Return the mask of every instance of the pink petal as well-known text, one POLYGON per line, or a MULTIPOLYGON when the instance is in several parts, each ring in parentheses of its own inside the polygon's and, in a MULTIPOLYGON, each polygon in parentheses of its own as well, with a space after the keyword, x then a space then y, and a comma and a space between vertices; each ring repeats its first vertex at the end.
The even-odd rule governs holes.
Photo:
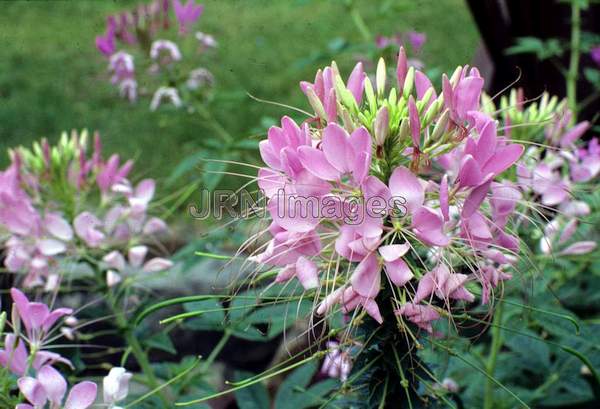
POLYGON ((403 88, 405 80, 408 70, 407 58, 406 53, 403 47, 400 47, 398 57, 396 73, 398 82, 399 92, 402 93, 403 88))
MULTIPOLYGON (((431 82, 425 74, 418 70, 415 70, 415 84, 417 96, 418 100, 422 100, 425 94, 429 89, 433 87, 431 82)), ((437 97, 437 96, 434 90, 433 95, 428 104, 428 107, 437 97)))
POLYGON ((67 390, 67 384, 65 380, 57 370, 47 364, 38 371, 37 378, 47 394, 49 401, 56 405, 60 405, 67 390))
POLYGON ((384 323, 383 322, 383 319, 381 315, 377 304, 373 299, 369 298, 364 298, 361 303, 366 312, 376 321, 380 324, 384 323))
POLYGON ((385 245, 380 247, 378 250, 385 262, 391 262, 397 260, 402 257, 410 250, 410 246, 407 242, 403 244, 385 245))
POLYGON ((453 92, 453 104, 459 118, 461 119, 465 118, 468 111, 476 110, 479 105, 479 101, 484 82, 483 78, 473 77, 468 77, 460 80, 453 92))
POLYGON ((355 158, 355 152, 353 147, 350 143, 348 133, 338 125, 334 123, 330 123, 323 132, 322 147, 325 157, 330 164, 341 173, 346 173, 350 171, 355 158))
POLYGON ((272 147, 271 143, 267 140, 259 141, 259 151, 262 159, 264 163, 268 165, 269 167, 277 170, 281 170, 281 164, 280 160, 279 151, 275 152, 272 147))
POLYGON ((49 315, 49 311, 48 306, 42 303, 34 302, 30 302, 28 308, 28 312, 31 324, 32 329, 36 329, 41 328, 44 322, 49 315))
POLYGON ((300 257, 296 263, 296 274, 298 278, 305 290, 308 290, 313 288, 317 288, 319 285, 318 270, 316 264, 311 260, 304 257, 300 257))
POLYGON ((403 166, 399 166, 394 171, 390 178, 389 184, 392 195, 405 200, 406 207, 409 213, 412 213, 422 206, 424 199, 424 190, 421 184, 415 175, 410 170, 403 166))
POLYGON ((458 182, 460 186, 469 187, 478 185, 482 182, 483 176, 479 165, 475 160, 472 155, 468 154, 463 157, 461 161, 460 169, 458 175, 458 182))
POLYGON ((597 243, 594 241, 581 241, 573 244, 567 247, 567 248, 560 252, 560 254, 567 255, 579 255, 586 254, 592 251, 597 247, 597 243))
POLYGON ((364 72, 362 62, 358 62, 352 71, 348 79, 347 87, 350 91, 359 106, 361 104, 364 87, 364 81, 366 76, 364 72))
POLYGON ((115 250, 103 256, 103 262, 109 267, 116 270, 123 271, 125 267, 125 260, 122 254, 119 251, 115 250))
POLYGON ((19 389, 23 394, 28 401, 36 407, 40 407, 44 406, 47 400, 47 397, 43 387, 39 381, 33 378, 29 377, 24 377, 17 380, 19 389))
POLYGON ((64 409, 86 409, 92 405, 96 399, 97 391, 97 387, 95 383, 87 381, 84 381, 73 386, 69 394, 65 403, 64 409))
POLYGON ((485 198, 489 190, 491 183, 491 179, 489 181, 473 189, 463 204, 463 208, 461 213, 462 217, 468 218, 476 211, 478 210, 481 204, 485 198))
POLYGON ((288 281, 296 275, 296 268, 295 264, 291 264, 279 270, 279 271, 275 279, 275 282, 280 283, 288 281))
POLYGON ((73 237, 73 231, 69 223, 63 218, 57 214, 53 213, 50 213, 45 216, 44 221, 44 226, 48 232, 57 238, 66 241, 70 241, 73 237))
POLYGON ((409 281, 413 278, 413 274, 406 262, 400 258, 393 261, 385 262, 385 270, 388 277, 395 285, 400 287, 405 285, 409 281))
POLYGON ((42 254, 46 256, 54 256, 62 253, 66 251, 66 246, 64 242, 58 240, 52 239, 43 239, 38 242, 37 247, 42 254))
POLYGON ((29 301, 25 295, 19 290, 15 288, 11 288, 11 296, 17 308, 20 317, 27 330, 31 329, 31 320, 29 312, 29 301))
POLYGON ((482 168, 482 174, 485 175, 492 172, 495 175, 499 175, 514 164, 521 156, 524 150, 523 145, 515 144, 511 144, 504 147, 497 149, 495 153, 490 158, 482 168))
POLYGON ((268 168, 262 168, 258 170, 258 175, 257 182, 259 187, 264 193, 266 197, 270 198, 277 194, 278 191, 284 189, 287 184, 286 178, 280 173, 272 170, 268 168))
POLYGON ((380 292, 380 282, 381 278, 380 271, 380 267, 376 254, 370 254, 358 264, 351 277, 352 288, 361 296, 369 298, 373 298, 380 292))
POLYGON ((148 261, 143 267, 143 271, 148 273, 163 271, 168 269, 172 267, 173 263, 169 260, 162 258, 157 257, 148 261))
POLYGON ((450 240, 443 232, 443 219, 433 210, 426 207, 421 207, 413 214, 412 225, 417 237, 422 241, 427 244, 441 246, 445 246, 449 244, 450 240))
POLYGON ((168 230, 167 224, 161 219, 157 217, 153 217, 148 220, 144 226, 143 230, 143 234, 148 235, 153 235, 158 233, 163 232, 168 230))
POLYGON ((142 264, 148 252, 147 246, 141 245, 139 246, 135 246, 130 248, 128 252, 128 259, 131 266, 135 268, 139 268, 142 264))
POLYGON ((560 141, 561 147, 566 147, 572 144, 577 140, 589 129, 591 125, 588 121, 583 121, 573 127, 563 135, 560 141))
POLYGON ((48 332, 51 327, 56 323, 56 321, 64 316, 72 314, 73 310, 69 308, 58 308, 53 311, 47 316, 43 322, 43 331, 48 332))
POLYGON ((333 181, 340 179, 340 172, 328 162, 322 150, 306 146, 303 146, 298 149, 299 158, 302 165, 310 172, 321 179, 333 181))

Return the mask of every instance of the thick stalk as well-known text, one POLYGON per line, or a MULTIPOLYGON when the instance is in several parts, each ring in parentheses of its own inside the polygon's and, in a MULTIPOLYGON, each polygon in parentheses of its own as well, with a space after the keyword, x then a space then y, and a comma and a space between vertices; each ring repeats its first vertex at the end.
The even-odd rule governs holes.
POLYGON ((570 51, 570 60, 566 83, 568 104, 569 108, 572 112, 572 121, 574 124, 577 120, 577 97, 576 93, 580 54, 581 36, 581 12, 580 7, 577 1, 573 1, 571 7, 571 28, 570 51))
POLYGON ((494 382, 492 381, 494 374, 498 355, 503 343, 501 330, 503 306, 500 301, 496 309, 493 321, 492 334, 492 341, 488 358, 486 365, 486 372, 488 376, 486 382, 484 400, 484 409, 492 409, 494 405, 494 382))

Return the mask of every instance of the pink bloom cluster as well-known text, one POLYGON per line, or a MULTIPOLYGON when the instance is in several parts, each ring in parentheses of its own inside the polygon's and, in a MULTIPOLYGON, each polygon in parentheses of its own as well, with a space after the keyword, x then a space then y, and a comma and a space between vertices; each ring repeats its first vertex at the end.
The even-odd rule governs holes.
POLYGON ((70 362, 56 353, 45 350, 53 334, 54 328, 61 318, 72 314, 72 310, 67 308, 59 308, 51 311, 46 304, 38 302, 30 302, 24 294, 14 287, 11 294, 16 310, 12 324, 15 333, 7 334, 4 341, 4 349, 0 349, 0 364, 19 377, 17 383, 20 391, 29 403, 22 403, 17 405, 17 409, 25 409, 44 408, 48 403, 50 409, 60 408, 75 409, 85 409, 92 405, 96 398, 96 385, 88 380, 73 386, 64 403, 63 399, 67 389, 67 384, 63 376, 52 365, 62 363, 72 366, 70 362), (35 377, 30 376, 31 372, 35 372, 35 377))
POLYGON ((510 275, 502 271, 512 263, 518 250, 518 239, 507 231, 508 220, 516 205, 511 187, 496 180, 520 158, 523 148, 499 134, 496 121, 479 109, 483 80, 475 68, 459 67, 450 78, 443 76, 443 91, 438 94, 425 74, 408 65, 405 53, 401 48, 396 69, 397 88, 388 86, 384 60, 378 63, 375 87, 363 71, 361 62, 356 66, 345 84, 335 63, 318 72, 313 83, 303 82, 301 86, 316 116, 300 125, 285 116, 280 127, 272 127, 260 145, 260 153, 267 166, 258 172, 258 184, 268 198, 267 208, 273 220, 269 230, 273 237, 261 253, 251 256, 255 262, 282 267, 275 281, 282 282, 297 277, 306 290, 325 291, 316 312, 323 315, 338 304, 345 314, 360 307, 378 322, 383 322, 378 303, 390 301, 378 299, 383 279, 387 280, 395 299, 398 315, 431 332, 431 322, 439 318, 443 306, 450 308, 450 300, 474 301, 475 296, 466 288, 469 282, 479 282, 483 289, 483 303, 488 302, 490 290, 510 275), (317 213, 308 211, 316 199, 321 207, 317 213))
MULTIPOLYGON (((88 156, 86 138, 87 133, 83 133, 81 137, 74 133, 69 140, 65 133, 58 146, 52 147, 44 140, 31 151, 21 147, 11 152, 12 163, 8 169, 0 173, 0 228, 7 233, 3 241, 6 252, 4 264, 8 271, 25 275, 23 283, 24 287, 45 286, 46 291, 56 288, 60 280, 63 262, 78 259, 81 254, 100 253, 99 258, 114 249, 129 248, 137 254, 135 266, 140 266, 148 249, 139 244, 168 229, 165 222, 147 214, 147 208, 154 194, 155 184, 151 179, 143 180, 133 187, 127 177, 133 166, 132 160, 122 163, 119 155, 113 155, 107 160, 102 159, 100 138, 96 134, 93 151, 88 156)), ((171 264, 162 258, 149 261, 143 270, 154 271, 160 266, 166 268, 171 264)))
MULTIPOLYGON (((109 61, 108 69, 111 74, 111 80, 119 89, 121 96, 133 103, 138 97, 138 83, 136 75, 134 54, 136 49, 125 51, 125 47, 136 46, 151 63, 147 73, 151 77, 158 78, 162 72, 170 73, 177 62, 181 61, 183 57, 177 42, 158 37, 169 30, 169 12, 172 7, 179 29, 179 33, 184 36, 188 34, 203 12, 203 6, 196 4, 194 0, 189 0, 183 5, 180 0, 155 0, 149 4, 140 4, 134 10, 121 13, 107 18, 105 34, 100 36, 96 37, 96 47, 109 61)), ((154 96, 152 106, 154 110, 162 100, 165 88, 169 90, 170 94, 166 94, 176 107, 181 106, 178 88, 159 86, 154 96)), ((212 36, 198 31, 196 36, 199 50, 216 47, 216 42, 212 36)), ((190 75, 197 75, 197 67, 190 75)), ((169 84, 172 80, 174 76, 169 76, 169 84)), ((147 79, 143 83, 150 83, 147 79)))
POLYGON ((575 255, 588 253, 596 248, 595 241, 572 241, 578 226, 578 218, 588 215, 590 211, 588 204, 577 198, 576 190, 587 183, 591 183, 600 173, 600 150, 598 138, 594 138, 583 148, 579 142, 584 133, 589 130, 590 125, 586 120, 570 127, 571 113, 563 106, 559 106, 553 116, 552 122, 545 128, 544 137, 547 148, 533 147, 529 148, 517 167, 518 186, 524 195, 540 203, 543 210, 556 208, 558 210, 544 228, 544 235, 540 241, 540 250, 545 254, 575 255))

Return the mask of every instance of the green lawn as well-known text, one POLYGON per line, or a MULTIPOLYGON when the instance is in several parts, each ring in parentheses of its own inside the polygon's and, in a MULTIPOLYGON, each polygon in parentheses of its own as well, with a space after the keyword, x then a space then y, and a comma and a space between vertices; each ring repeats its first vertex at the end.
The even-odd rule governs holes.
MULTIPOLYGON (((29 143, 42 136, 56 138, 62 129, 80 128, 97 129, 103 134, 106 148, 138 157, 138 167, 156 178, 167 174, 179 160, 197 150, 203 139, 213 137, 197 118, 180 111, 149 112, 146 103, 131 105, 115 96, 115 90, 106 80, 105 63, 94 47, 94 37, 103 31, 105 16, 135 3, 110 1, 55 2, 3 2, 0 20, 0 148, 29 143)), ((217 77, 218 95, 211 108, 230 132, 240 138, 253 134, 269 119, 286 114, 286 110, 255 102, 246 96, 247 92, 262 98, 305 107, 306 103, 297 85, 300 80, 313 78, 316 68, 327 63, 330 57, 322 52, 339 38, 353 44, 362 40, 348 13, 344 1, 288 0, 208 0, 198 29, 216 35, 220 48, 206 65, 217 77)), ((412 29, 427 32, 428 38, 423 59, 433 66, 448 68, 471 60, 477 41, 476 29, 463 0, 403 0, 378 2, 362 0, 356 3, 371 33, 387 34, 412 29)), ((343 71, 352 66, 352 55, 346 51, 339 62, 343 71)), ((8 160, 3 153, 0 164, 5 165, 8 160)))

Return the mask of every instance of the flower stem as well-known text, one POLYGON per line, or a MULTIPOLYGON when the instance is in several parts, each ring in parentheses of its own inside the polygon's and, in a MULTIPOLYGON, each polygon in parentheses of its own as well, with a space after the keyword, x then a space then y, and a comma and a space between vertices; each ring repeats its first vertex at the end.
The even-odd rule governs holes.
POLYGON ((577 100, 576 91, 579 66, 581 38, 581 18, 580 7, 577 1, 573 1, 571 7, 571 28, 570 51, 570 60, 566 83, 568 104, 569 108, 572 112, 572 120, 575 124, 577 120, 577 100))
POLYGON ((109 288, 108 295, 108 302, 116 318, 116 322, 119 329, 123 334, 126 341, 147 380, 147 384, 151 390, 155 390, 164 407, 171 407, 168 400, 160 389, 159 384, 146 354, 134 333, 123 312, 117 305, 113 292, 109 288))
POLYGON ((219 137, 223 138, 226 144, 231 144, 234 140, 233 136, 224 128, 210 112, 206 107, 201 104, 196 104, 195 108, 201 117, 206 121, 206 125, 210 127, 216 132, 219 137))
POLYGON ((485 387, 484 404, 484 409, 492 409, 494 405, 494 382, 492 381, 496 366, 498 353, 501 348, 503 343, 501 329, 503 307, 500 301, 496 309, 493 321, 492 334, 492 342, 486 366, 487 379, 485 387))
POLYGON ((229 329, 225 329, 222 337, 204 362, 202 366, 202 370, 203 372, 207 371, 227 343, 233 332, 229 329))

